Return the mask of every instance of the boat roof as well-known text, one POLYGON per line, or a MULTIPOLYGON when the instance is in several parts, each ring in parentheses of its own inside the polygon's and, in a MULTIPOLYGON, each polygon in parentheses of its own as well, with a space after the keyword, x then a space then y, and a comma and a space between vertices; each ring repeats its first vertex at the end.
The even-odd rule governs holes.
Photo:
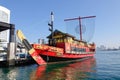
MULTIPOLYGON (((53 33, 55 34, 53 36, 61 34, 62 35, 73 38, 73 40, 81 42, 86 43, 85 41, 81 41, 81 40, 74 38, 76 37, 67 33, 65 33, 56 29, 53 33)), ((51 33, 48 37, 47 35, 47 38, 51 38, 52 34, 51 33)))
POLYGON ((85 43, 87 42, 74 38, 75 41, 77 41, 85 43))
MULTIPOLYGON (((55 35, 53 35, 54 37, 57 33, 57 36, 59 34, 63 34, 61 35, 67 36, 73 38, 74 38, 76 37, 67 33, 65 33, 61 31, 56 29, 53 33, 55 35)), ((48 35, 50 36, 47 36, 47 38, 51 38, 52 34, 48 35)))

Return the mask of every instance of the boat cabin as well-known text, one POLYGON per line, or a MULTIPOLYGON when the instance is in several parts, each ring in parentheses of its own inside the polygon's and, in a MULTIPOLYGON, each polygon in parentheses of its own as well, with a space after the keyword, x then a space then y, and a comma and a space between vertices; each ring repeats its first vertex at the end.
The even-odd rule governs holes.
POLYGON ((49 40, 49 45, 55 46, 57 43, 70 43, 71 44, 72 43, 80 45, 83 45, 87 43, 83 41, 81 41, 75 38, 76 37, 67 33, 62 32, 58 30, 56 30, 52 33, 54 34, 51 34, 47 37, 49 40), (53 37, 51 36, 53 35, 53 37))

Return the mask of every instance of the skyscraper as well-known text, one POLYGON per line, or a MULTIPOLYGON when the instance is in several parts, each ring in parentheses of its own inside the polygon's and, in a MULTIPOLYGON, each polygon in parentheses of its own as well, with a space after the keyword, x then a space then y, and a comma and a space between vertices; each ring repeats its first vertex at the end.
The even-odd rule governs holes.
MULTIPOLYGON (((10 23, 10 10, 2 6, 0 6, 0 22, 10 23)), ((1 46, 6 46, 9 41, 9 30, 5 30, 5 31, 0 32, 0 41, 1 45, 0 46, 3 45, 1 46)))

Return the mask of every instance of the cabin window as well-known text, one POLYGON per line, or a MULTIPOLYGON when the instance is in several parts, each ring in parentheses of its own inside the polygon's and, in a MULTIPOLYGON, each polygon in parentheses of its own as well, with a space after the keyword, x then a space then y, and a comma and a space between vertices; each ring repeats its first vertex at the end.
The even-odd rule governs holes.
POLYGON ((80 45, 84 46, 84 43, 80 42, 80 45))
POLYGON ((63 42, 64 40, 60 38, 56 39, 57 42, 60 43, 58 42, 63 42))
POLYGON ((60 41, 60 39, 57 39, 58 44, 60 41))
POLYGON ((86 52, 86 49, 85 48, 81 48, 71 47, 71 51, 80 52, 86 52))
POLYGON ((68 39, 64 38, 64 42, 67 42, 67 40, 68 39))
POLYGON ((71 37, 67 37, 68 42, 71 43, 73 42, 71 41, 73 41, 71 37))

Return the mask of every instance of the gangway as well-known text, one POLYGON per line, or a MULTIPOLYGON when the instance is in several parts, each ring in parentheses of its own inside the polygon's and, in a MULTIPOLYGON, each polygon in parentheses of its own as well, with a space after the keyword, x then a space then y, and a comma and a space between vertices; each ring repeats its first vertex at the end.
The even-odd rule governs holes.
POLYGON ((25 37, 21 30, 17 30, 17 35, 20 40, 28 51, 31 56, 36 62, 38 65, 42 65, 47 63, 41 58, 41 57, 30 44, 26 38, 25 37))

